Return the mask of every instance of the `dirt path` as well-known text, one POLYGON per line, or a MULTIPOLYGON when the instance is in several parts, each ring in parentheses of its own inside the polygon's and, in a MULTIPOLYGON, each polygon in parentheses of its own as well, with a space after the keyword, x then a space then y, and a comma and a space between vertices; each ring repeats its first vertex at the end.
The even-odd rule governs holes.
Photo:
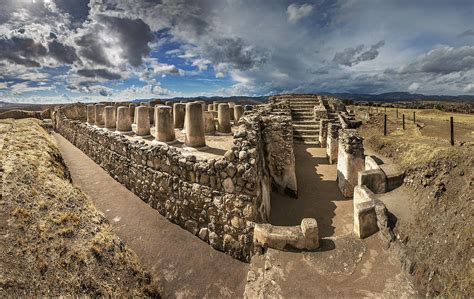
POLYGON ((86 194, 91 197, 98 209, 104 212, 119 237, 136 252, 144 266, 155 275, 164 289, 164 297, 239 297, 243 295, 248 268, 248 264, 240 262, 221 252, 216 251, 193 235, 170 222, 111 177, 99 166, 78 149, 58 134, 54 134, 62 155, 71 173, 74 183, 86 194))
POLYGON ((274 193, 271 199, 272 204, 270 222, 276 225, 298 225, 303 217, 317 218, 321 240, 321 247, 315 252, 286 252, 270 249, 262 256, 253 256, 249 272, 249 282, 246 287, 245 295, 249 298, 258 297, 366 297, 388 297, 409 298, 415 296, 411 282, 392 253, 386 249, 377 234, 363 240, 359 239, 352 233, 353 225, 353 206, 352 199, 345 199, 337 187, 336 178, 337 170, 335 165, 329 165, 326 157, 325 150, 301 144, 295 144, 296 170, 298 185, 298 200, 274 193))
POLYGON ((296 171, 298 187, 298 199, 294 199, 284 195, 273 193, 271 199, 271 212, 270 223, 277 225, 299 225, 304 217, 311 217, 317 219, 321 238, 335 236, 346 234, 352 231, 353 211, 353 207, 352 200, 344 198, 336 183, 336 165, 329 165, 326 156, 326 150, 309 145, 299 144, 294 144, 296 163, 296 171))

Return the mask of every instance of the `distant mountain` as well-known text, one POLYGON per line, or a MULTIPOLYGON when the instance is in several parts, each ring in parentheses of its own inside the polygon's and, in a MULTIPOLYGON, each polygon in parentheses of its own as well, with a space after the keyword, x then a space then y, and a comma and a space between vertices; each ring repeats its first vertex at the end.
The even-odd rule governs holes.
POLYGON ((402 101, 425 100, 429 100, 442 101, 446 100, 455 101, 470 102, 474 102, 474 95, 460 95, 456 96, 442 95, 434 95, 414 94, 407 92, 388 92, 390 93, 374 94, 363 94, 341 93, 320 93, 323 95, 330 95, 342 99, 358 101, 369 101, 392 102, 402 101))

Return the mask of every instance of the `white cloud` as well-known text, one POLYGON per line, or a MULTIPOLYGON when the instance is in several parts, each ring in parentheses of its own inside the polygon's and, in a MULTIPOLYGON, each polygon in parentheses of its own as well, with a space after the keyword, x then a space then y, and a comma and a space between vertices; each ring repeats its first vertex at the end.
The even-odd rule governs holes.
POLYGON ((295 3, 288 5, 287 11, 288 19, 289 22, 294 24, 296 23, 303 18, 304 18, 311 14, 314 8, 314 6, 310 4, 305 4, 299 5, 295 3))
POLYGON ((419 83, 415 82, 414 82, 408 87, 408 91, 413 92, 417 91, 419 89, 420 85, 419 83))

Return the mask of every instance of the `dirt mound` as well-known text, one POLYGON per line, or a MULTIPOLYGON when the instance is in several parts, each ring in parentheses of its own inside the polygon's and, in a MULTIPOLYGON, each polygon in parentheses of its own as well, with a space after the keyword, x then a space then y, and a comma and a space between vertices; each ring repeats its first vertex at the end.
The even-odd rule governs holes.
POLYGON ((0 114, 0 119, 9 119, 7 118, 17 119, 34 118, 41 119, 41 112, 32 111, 18 110, 11 110, 1 113, 0 114))
POLYGON ((416 207, 414 224, 398 227, 401 235, 407 236, 406 243, 406 255, 413 263, 413 273, 420 293, 425 293, 429 296, 456 297, 468 297, 474 293, 474 272, 471 258, 474 254, 472 237, 474 232, 472 225, 474 210, 472 203, 474 196, 474 146, 471 142, 451 146, 445 139, 423 136, 417 128, 413 126, 404 131, 396 131, 385 137, 380 134, 380 118, 367 122, 361 129, 362 135, 366 136, 365 144, 374 151, 395 161, 406 171, 405 184, 415 191, 416 197, 412 199, 412 204, 416 207))
POLYGON ((78 189, 72 186, 69 175, 56 146, 46 131, 41 128, 39 120, 0 121, 0 140, 4 140, 0 146, 0 185, 1 189, 0 208, 0 297, 6 297, 77 295, 97 296, 160 297, 149 274, 143 270, 136 255, 113 233, 104 215, 97 211, 90 200, 78 189))

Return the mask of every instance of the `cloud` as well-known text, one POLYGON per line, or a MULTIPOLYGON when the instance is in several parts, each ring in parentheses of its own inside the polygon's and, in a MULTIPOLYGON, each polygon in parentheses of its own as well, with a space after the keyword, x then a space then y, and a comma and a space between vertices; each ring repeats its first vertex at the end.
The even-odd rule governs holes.
POLYGON ((399 72, 403 74, 410 73, 428 73, 445 75, 450 73, 473 70, 474 68, 474 46, 465 46, 456 48, 448 46, 441 46, 426 53, 420 56, 413 62, 407 65, 402 66, 399 72))
POLYGON ((408 87, 408 91, 413 92, 417 91, 419 89, 420 85, 419 83, 415 82, 414 82, 408 87))
POLYGON ((121 78, 120 74, 113 73, 106 69, 79 69, 81 70, 77 70, 77 74, 89 78, 103 78, 109 80, 116 80, 121 78))
POLYGON ((310 4, 303 4, 299 5, 295 3, 289 5, 287 9, 288 21, 291 23, 295 24, 295 23, 311 14, 314 8, 314 6, 310 4))
POLYGON ((85 29, 80 29, 75 41, 79 48, 79 53, 82 59, 91 64, 114 67, 124 67, 128 64, 134 67, 140 66, 143 62, 143 58, 148 56, 151 50, 149 44, 154 38, 149 26, 140 19, 121 18, 99 14, 94 16, 93 20, 85 25, 85 29))
POLYGON ((460 37, 465 37, 474 36, 474 31, 473 29, 470 29, 466 30, 458 35, 460 37))
POLYGON ((377 43, 373 45, 371 45, 369 49, 363 52, 364 46, 365 45, 361 44, 354 48, 345 48, 342 52, 337 52, 334 56, 333 61, 338 64, 351 67, 361 62, 366 61, 374 60, 379 54, 379 49, 385 45, 385 41, 382 40, 377 43))

